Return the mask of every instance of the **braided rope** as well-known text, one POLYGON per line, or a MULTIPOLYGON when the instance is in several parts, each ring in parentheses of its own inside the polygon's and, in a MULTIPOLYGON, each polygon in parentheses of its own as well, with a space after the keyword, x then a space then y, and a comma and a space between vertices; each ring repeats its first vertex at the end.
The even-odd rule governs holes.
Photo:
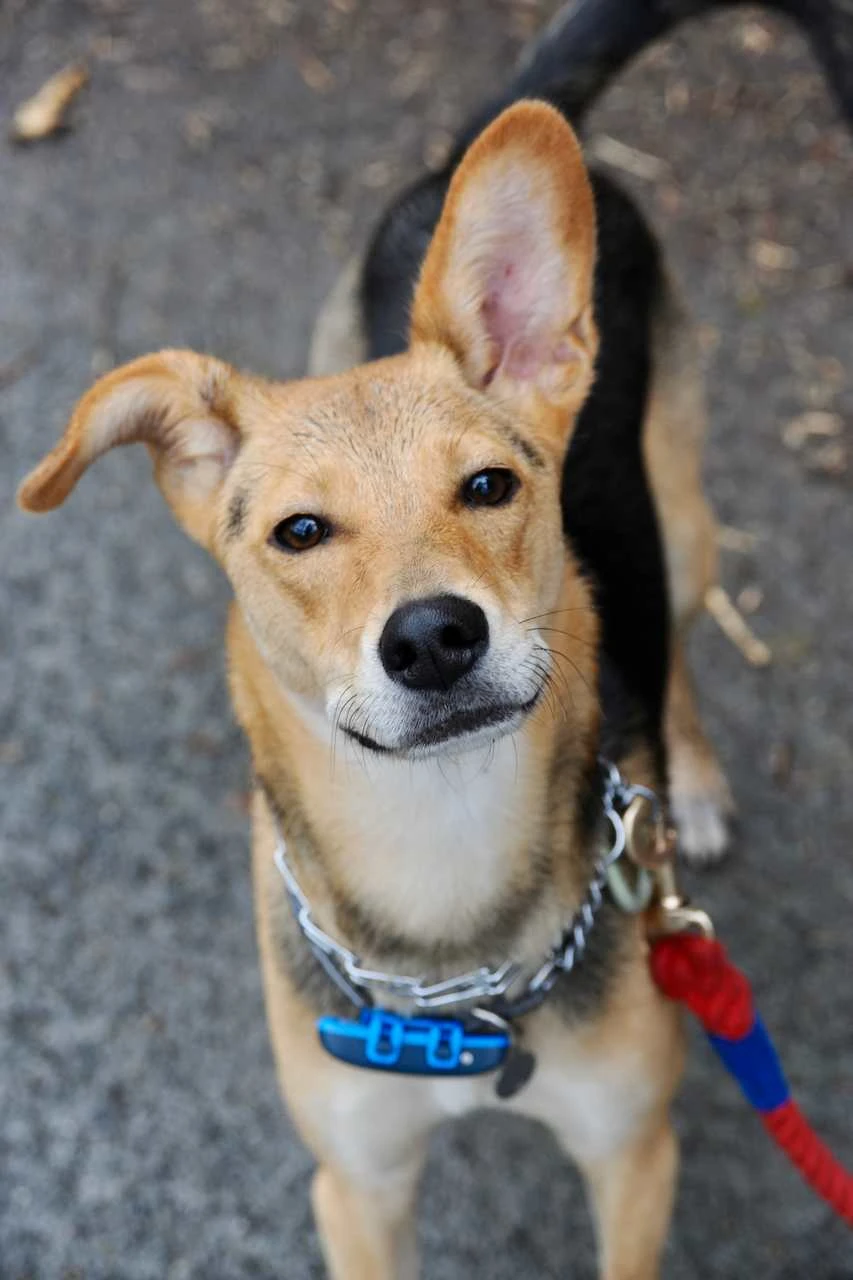
POLYGON ((650 959, 652 976, 663 994, 686 1005, 701 1022, 716 1050, 760 1113, 764 1127, 807 1182, 849 1226, 853 1229, 853 1177, 829 1151, 790 1096, 770 1041, 755 1011, 748 979, 730 962, 720 942, 685 933, 659 938, 652 943, 650 959))

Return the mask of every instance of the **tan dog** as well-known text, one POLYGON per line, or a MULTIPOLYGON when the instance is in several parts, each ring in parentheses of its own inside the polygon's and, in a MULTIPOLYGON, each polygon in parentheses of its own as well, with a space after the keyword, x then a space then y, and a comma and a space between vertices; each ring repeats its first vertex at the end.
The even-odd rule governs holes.
MULTIPOLYGON (((592 591, 561 535, 560 472, 574 420, 591 386, 598 344, 592 308, 596 216, 577 140, 558 112, 542 104, 522 103, 505 112, 474 144, 458 169, 420 277, 408 353, 327 378, 282 385, 239 373, 215 359, 172 350, 141 359, 104 377, 80 402, 62 441, 22 485, 19 501, 32 512, 61 504, 90 464, 112 446, 140 441, 149 447, 161 489, 182 526, 220 561, 235 588, 228 638, 233 702, 248 737, 258 782, 253 811, 256 907, 269 1020, 282 1089, 299 1130, 319 1161, 313 1200, 328 1266, 338 1280, 400 1279, 415 1275, 413 1204, 427 1136, 437 1121, 493 1101, 493 1078, 435 1079, 356 1070, 323 1051, 314 1020, 342 1002, 290 914, 274 855, 280 828, 313 919, 372 968, 439 979, 510 957, 529 978, 583 902, 598 849, 600 824, 587 811, 598 743, 597 614, 592 591)), ((524 1023, 524 1044, 539 1062, 531 1081, 505 1105, 548 1123, 588 1180, 600 1241, 602 1275, 614 1280, 653 1278, 667 1229, 677 1157, 667 1111, 683 1062, 677 1018, 650 983, 642 921, 603 906, 586 959, 524 1023)), ((652 747, 639 740, 623 764, 634 782, 662 783, 652 747)))

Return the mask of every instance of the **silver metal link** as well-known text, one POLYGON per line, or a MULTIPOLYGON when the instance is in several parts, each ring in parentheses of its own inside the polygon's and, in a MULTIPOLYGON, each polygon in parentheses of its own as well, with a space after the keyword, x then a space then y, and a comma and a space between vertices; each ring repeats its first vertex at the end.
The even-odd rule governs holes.
MULTIPOLYGON (((320 928, 312 918, 309 904, 287 861, 285 841, 279 832, 274 856, 275 864, 285 883, 297 923, 314 951, 331 960, 355 988, 380 988, 390 994, 410 999, 416 1009, 427 1011, 462 1003, 466 1004, 505 995, 520 972, 519 966, 508 959, 495 969, 483 967, 433 983, 426 983, 422 977, 389 974, 363 967, 355 954, 320 928)), ((359 1003, 366 1003, 363 995, 359 1003)))
MULTIPOLYGON (((276 826, 277 841, 273 861, 283 879, 296 922, 323 967, 342 992, 360 1008, 371 1003, 371 992, 378 991, 409 1000, 416 1011, 428 1012, 455 1006, 473 1006, 505 996, 522 975, 521 966, 509 959, 493 969, 485 966, 429 984, 423 977, 390 974, 362 966, 357 955, 319 927, 311 914, 310 906, 288 863, 285 840, 276 826)), ((615 765, 602 760, 600 764, 605 778, 601 805, 613 832, 610 848, 598 859, 583 902, 555 947, 516 998, 515 1004, 548 992, 561 973, 570 973, 583 956, 598 913, 603 904, 608 870, 625 852, 626 837, 621 815, 636 795, 643 795, 659 807, 658 797, 645 787, 627 785, 615 765)))

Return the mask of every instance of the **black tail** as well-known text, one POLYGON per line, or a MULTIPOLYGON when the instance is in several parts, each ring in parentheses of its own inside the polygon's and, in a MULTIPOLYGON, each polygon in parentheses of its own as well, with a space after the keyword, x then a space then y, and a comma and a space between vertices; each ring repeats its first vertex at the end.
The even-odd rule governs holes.
MULTIPOLYGON (((562 7, 552 22, 533 44, 516 75, 504 92, 485 105, 458 133, 451 156, 442 171, 428 176, 400 197, 381 221, 369 250, 362 282, 362 314, 370 359, 393 354, 405 349, 412 287, 440 211, 452 173, 472 139, 509 104, 529 96, 549 101, 576 125, 615 76, 637 54, 685 20, 748 2, 744 0, 573 0, 562 7)), ((792 18, 804 29, 833 89, 843 113, 853 128, 853 0, 765 0, 765 7, 792 18)))
MULTIPOLYGON (((505 92, 476 114, 456 140, 461 151, 485 125, 511 103, 527 96, 551 101, 575 126, 622 68, 641 51, 685 21, 718 10, 738 6, 753 0, 575 0, 563 6, 541 36, 531 45, 514 80, 505 92)), ((764 7, 789 17, 803 28, 846 117, 853 126, 853 4, 848 0, 763 0, 764 7)))

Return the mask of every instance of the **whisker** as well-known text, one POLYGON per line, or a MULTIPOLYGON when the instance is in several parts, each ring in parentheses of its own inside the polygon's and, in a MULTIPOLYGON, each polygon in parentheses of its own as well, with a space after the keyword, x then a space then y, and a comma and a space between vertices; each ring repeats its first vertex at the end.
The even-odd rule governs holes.
POLYGON ((538 645, 534 647, 537 652, 547 656, 535 658, 543 675, 554 684, 559 678, 565 692, 570 695, 570 688, 566 673, 549 660, 553 651, 547 646, 538 645))
POLYGON ((488 569, 484 569, 481 573, 468 584, 468 590, 475 588, 483 579, 486 575, 488 569))
MULTIPOLYGON (((546 674, 546 682, 550 696, 553 716, 554 720, 561 718, 564 722, 568 721, 569 715, 565 702, 557 686, 553 670, 546 674)), ((574 708, 574 700, 570 690, 566 686, 563 691, 574 708)))
POLYGON ((543 618, 563 613, 595 613, 595 610, 588 606, 574 606, 546 611, 542 613, 517 620, 518 624, 521 625, 543 618))
MULTIPOLYGON (((573 660, 565 653, 550 646, 548 646, 546 651, 557 657, 561 658, 571 666, 590 694, 592 693, 588 680, 584 674, 573 660)), ((544 648, 544 646, 536 646, 539 648, 544 648)))
POLYGON ((338 642, 342 641, 354 632, 366 629, 377 615, 379 610, 371 610, 361 622, 341 632, 338 637, 338 642))
POLYGON ((543 658, 532 656, 525 665, 537 677, 545 701, 552 718, 556 719, 558 709, 561 705, 553 688, 550 668, 543 658))
MULTIPOLYGON (((558 710, 564 721, 568 721, 568 710, 565 704, 564 696, 568 698, 574 710, 575 700, 566 673, 546 658, 533 656, 530 661, 532 668, 539 675, 543 689, 548 694, 548 703, 553 718, 557 719, 558 710)), ((539 653, 551 656, 552 651, 545 646, 537 645, 536 649, 539 653)))
POLYGON ((343 717, 346 709, 356 699, 357 693, 349 682, 342 692, 337 702, 333 719, 333 727, 330 751, 330 776, 334 779, 336 759, 337 740, 343 717))
POLYGON ((578 644, 593 650, 598 650, 598 643, 568 632, 560 628, 543 626, 525 628, 529 634, 535 634, 548 632, 564 636, 570 640, 578 644))

